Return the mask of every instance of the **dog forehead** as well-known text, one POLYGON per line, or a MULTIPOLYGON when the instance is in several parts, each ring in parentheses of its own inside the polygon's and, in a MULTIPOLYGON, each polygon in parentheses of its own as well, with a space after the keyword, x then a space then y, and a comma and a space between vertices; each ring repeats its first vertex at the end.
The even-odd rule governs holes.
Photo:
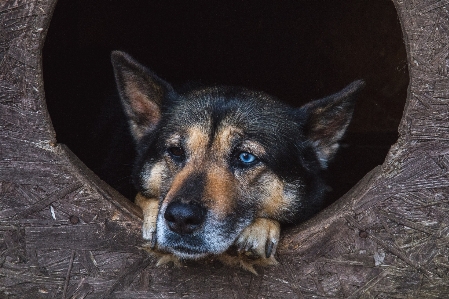
POLYGON ((187 129, 187 132, 185 138, 185 143, 190 154, 192 159, 193 157, 194 163, 200 163, 207 158, 208 154, 208 146, 210 142, 210 136, 209 131, 207 127, 203 125, 203 126, 196 125, 187 129))
POLYGON ((210 126, 214 130, 220 126, 228 126, 237 127, 246 132, 256 131, 260 133, 265 130, 269 133, 279 132, 281 127, 290 127, 293 120, 289 112, 290 108, 272 98, 268 95, 260 92, 255 92, 240 88, 214 87, 216 88, 207 88, 193 91, 185 95, 181 95, 178 101, 169 109, 168 117, 170 126, 181 128, 187 128, 193 126, 200 126, 209 131, 210 126))
MULTIPOLYGON (((215 87, 203 89, 180 95, 178 100, 167 110, 161 128, 165 136, 170 135, 176 132, 185 139, 190 139, 200 141, 195 143, 203 148, 207 143, 208 149, 212 145, 224 153, 232 147, 238 145, 238 141, 233 143, 229 141, 240 138, 240 141, 255 141, 253 145, 247 147, 248 151, 254 154, 264 152, 260 150, 256 151, 251 150, 256 143, 259 149, 264 149, 268 155, 270 160, 276 161, 279 154, 293 153, 291 149, 300 143, 305 142, 302 131, 301 124, 297 122, 292 109, 266 94, 238 88, 229 88, 215 87)), ((161 138, 159 142, 164 142, 168 138, 161 138)))
POLYGON ((274 111, 279 112, 279 110, 287 107, 266 93, 248 90, 249 89, 234 87, 223 87, 217 86, 212 87, 197 89, 181 95, 176 103, 176 115, 188 119, 193 115, 197 117, 200 122, 207 118, 211 117, 221 119, 228 115, 228 121, 235 121, 249 117, 255 117, 273 113, 274 111))
POLYGON ((234 126, 223 123, 214 128, 212 124, 198 124, 186 129, 185 143, 188 149, 197 156, 200 155, 204 157, 209 156, 220 156, 222 157, 228 155, 236 144, 242 145, 244 144, 247 148, 256 147, 260 153, 262 146, 257 144, 256 142, 249 141, 244 139, 244 133, 242 129, 234 126))

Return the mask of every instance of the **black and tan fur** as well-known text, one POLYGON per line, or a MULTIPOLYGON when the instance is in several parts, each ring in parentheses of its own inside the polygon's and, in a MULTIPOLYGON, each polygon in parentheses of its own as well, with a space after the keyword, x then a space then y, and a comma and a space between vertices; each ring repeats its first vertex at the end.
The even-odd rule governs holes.
POLYGON ((135 201, 144 211, 143 236, 155 251, 166 252, 180 259, 196 259, 211 255, 218 256, 234 247, 242 254, 250 253, 264 260, 272 260, 279 240, 280 223, 295 223, 305 220, 319 209, 325 190, 320 174, 338 149, 338 143, 351 119, 356 95, 363 85, 363 81, 355 81, 338 93, 296 109, 287 106, 265 93, 236 87, 206 87, 178 93, 167 83, 124 53, 113 51, 112 60, 118 89, 138 151, 134 169, 134 180, 139 193, 135 201))

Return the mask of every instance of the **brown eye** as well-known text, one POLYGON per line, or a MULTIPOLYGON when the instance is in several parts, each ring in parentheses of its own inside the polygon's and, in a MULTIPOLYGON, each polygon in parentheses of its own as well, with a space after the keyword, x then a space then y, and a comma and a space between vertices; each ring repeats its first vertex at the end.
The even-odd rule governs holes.
POLYGON ((169 153, 173 156, 177 158, 182 158, 184 155, 184 150, 180 147, 170 147, 168 150, 169 153))

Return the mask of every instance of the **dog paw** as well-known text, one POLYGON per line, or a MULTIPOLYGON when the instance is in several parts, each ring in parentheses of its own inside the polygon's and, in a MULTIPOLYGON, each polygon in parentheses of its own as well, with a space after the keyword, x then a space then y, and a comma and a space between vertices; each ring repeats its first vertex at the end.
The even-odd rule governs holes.
POLYGON ((265 218, 256 218, 254 222, 243 230, 235 243, 239 252, 251 256, 268 259, 274 255, 278 244, 280 233, 280 225, 277 221, 265 218))
POLYGON ((156 228, 159 205, 158 200, 153 198, 151 199, 145 197, 139 193, 138 193, 135 199, 135 203, 142 208, 144 218, 142 228, 142 235, 144 240, 147 241, 150 248, 154 248, 156 245, 156 228))
POLYGON ((166 265, 171 263, 176 267, 180 267, 182 264, 181 259, 171 253, 160 250, 156 248, 151 248, 149 244, 145 244, 139 249, 145 250, 149 255, 153 257, 157 260, 156 265, 156 267, 158 267, 166 265))

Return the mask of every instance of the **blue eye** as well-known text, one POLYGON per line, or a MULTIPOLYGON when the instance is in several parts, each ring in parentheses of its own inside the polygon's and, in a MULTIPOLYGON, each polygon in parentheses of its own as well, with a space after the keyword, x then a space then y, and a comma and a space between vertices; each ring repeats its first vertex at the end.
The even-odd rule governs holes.
POLYGON ((250 164, 256 161, 257 157, 251 154, 246 152, 243 152, 239 154, 239 160, 245 164, 250 164))

